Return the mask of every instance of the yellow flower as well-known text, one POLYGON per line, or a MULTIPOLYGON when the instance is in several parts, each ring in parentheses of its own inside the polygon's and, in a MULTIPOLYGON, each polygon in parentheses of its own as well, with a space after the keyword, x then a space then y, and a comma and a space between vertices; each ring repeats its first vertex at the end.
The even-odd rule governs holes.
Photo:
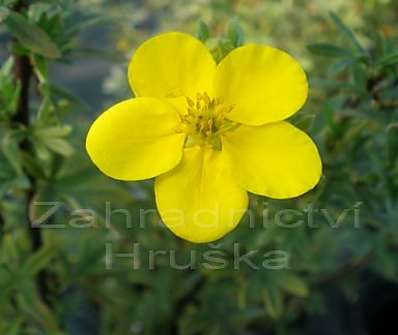
POLYGON ((176 235, 193 242, 206 242, 218 239, 236 227, 248 205, 247 191, 273 198, 281 199, 299 196, 311 189, 318 183, 322 168, 318 151, 312 140, 303 132, 284 120, 299 110, 306 101, 308 90, 306 75, 300 65, 285 52, 268 46, 249 44, 233 50, 217 65, 206 47, 198 40, 184 33, 172 32, 156 36, 143 43, 136 51, 129 65, 128 76, 130 84, 137 98, 123 101, 111 107, 94 122, 87 135, 86 145, 90 158, 102 172, 115 179, 131 181, 155 177, 155 193, 157 206, 162 220, 176 235))

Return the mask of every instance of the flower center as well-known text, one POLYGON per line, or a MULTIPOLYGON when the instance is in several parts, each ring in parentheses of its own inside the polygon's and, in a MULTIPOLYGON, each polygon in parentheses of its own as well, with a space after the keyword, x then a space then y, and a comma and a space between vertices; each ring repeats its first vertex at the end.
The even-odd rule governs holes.
POLYGON ((230 111, 234 107, 223 104, 221 98, 210 98, 206 92, 204 93, 198 93, 194 99, 186 96, 187 106, 187 113, 182 115, 181 116, 183 131, 187 133, 187 137, 186 146, 190 146, 198 144, 203 145, 211 145, 214 149, 221 150, 221 142, 220 135, 225 132, 234 128, 237 124, 225 118, 230 111))

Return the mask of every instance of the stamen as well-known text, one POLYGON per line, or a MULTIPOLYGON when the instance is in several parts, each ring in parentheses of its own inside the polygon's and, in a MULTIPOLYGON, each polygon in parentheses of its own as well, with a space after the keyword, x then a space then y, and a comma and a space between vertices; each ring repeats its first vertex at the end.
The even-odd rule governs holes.
POLYGON ((231 130, 237 124, 225 118, 227 115, 234 107, 223 104, 222 99, 218 98, 212 98, 205 92, 202 93, 197 93, 195 98, 186 97, 187 107, 187 113, 182 115, 181 116, 182 125, 181 129, 188 134, 188 139, 186 143, 188 146, 197 144, 204 145, 211 145, 216 150, 221 150, 221 141, 219 137, 223 132, 231 130))

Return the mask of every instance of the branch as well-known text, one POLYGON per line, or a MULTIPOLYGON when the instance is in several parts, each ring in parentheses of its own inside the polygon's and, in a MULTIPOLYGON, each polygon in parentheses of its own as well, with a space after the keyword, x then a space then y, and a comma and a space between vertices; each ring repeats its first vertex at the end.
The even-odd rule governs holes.
MULTIPOLYGON (((32 64, 28 55, 15 55, 14 77, 20 84, 21 90, 18 98, 16 112, 13 117, 13 123, 20 124, 28 127, 30 122, 29 117, 29 113, 30 83, 33 72, 32 64)), ((36 186, 36 180, 27 173, 30 183, 30 187, 26 195, 26 203, 25 214, 28 225, 30 238, 32 246, 32 251, 35 252, 42 247, 43 242, 40 228, 35 227, 30 220, 29 209, 35 194, 36 186)), ((37 277, 37 284, 41 298, 48 304, 48 288, 46 279, 47 275, 45 271, 40 271, 37 277)), ((27 9, 28 5, 24 0, 18 1, 14 7, 14 10, 20 12, 27 9)), ((25 139, 20 144, 20 149, 26 151, 31 151, 29 140, 25 139)))
POLYGON ((178 322, 179 318, 182 314, 187 306, 196 300, 198 294, 206 282, 205 277, 201 276, 199 279, 184 296, 177 300, 174 306, 174 311, 172 320, 170 327, 170 334, 175 335, 179 334, 178 326, 178 322))
POLYGON ((16 55, 15 58, 15 64, 14 71, 16 80, 20 81, 21 89, 20 94, 18 99, 16 112, 13 118, 13 121, 28 126, 29 124, 29 94, 30 80, 32 73, 32 68, 29 57, 26 55, 16 55))
POLYGON ((334 282, 335 282, 356 271, 363 268, 364 267, 371 261, 373 255, 371 251, 369 253, 365 255, 361 258, 355 261, 349 263, 345 265, 336 272, 325 276, 320 278, 318 282, 318 284, 328 284, 334 282))

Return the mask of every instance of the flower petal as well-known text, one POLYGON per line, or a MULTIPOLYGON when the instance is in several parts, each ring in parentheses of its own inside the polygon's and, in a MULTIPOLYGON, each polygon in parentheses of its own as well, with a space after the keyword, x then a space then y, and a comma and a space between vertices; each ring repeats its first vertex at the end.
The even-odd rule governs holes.
POLYGON ((308 135, 290 124, 284 121, 256 127, 243 125, 234 131, 227 133, 223 138, 223 147, 230 159, 237 177, 248 191, 273 198, 284 199, 298 196, 313 188, 319 181, 321 174, 322 166, 319 154, 316 146, 308 135))
POLYGON ((230 167, 222 152, 196 146, 184 150, 184 154, 181 164, 171 171, 156 178, 155 183, 155 190, 157 206, 162 219, 168 228, 178 236, 187 240, 198 243, 217 240, 237 226, 248 205, 248 200, 246 191, 239 187, 230 174, 230 167))
POLYGON ((180 121, 174 106, 165 101, 153 98, 137 98, 124 101, 115 105, 99 116, 92 125, 88 133, 86 141, 86 148, 90 157, 96 166, 105 174, 116 179, 125 180, 141 180, 156 176, 169 170, 178 164, 181 160, 185 135, 175 131, 180 121))
POLYGON ((172 32, 156 36, 146 41, 137 49, 130 62, 128 72, 129 82, 131 87, 137 96, 167 97, 190 96, 195 96, 199 92, 210 91, 212 86, 216 67, 216 64, 209 51, 199 40, 189 35, 176 32, 172 32))
POLYGON ((258 125, 283 120, 295 113, 302 107, 306 100, 308 93, 308 86, 305 73, 296 60, 283 51, 267 46, 250 44, 234 50, 227 55, 218 66, 215 79, 215 89, 216 95, 221 97, 225 103, 235 107, 228 116, 231 120, 241 123, 251 125, 258 125))

